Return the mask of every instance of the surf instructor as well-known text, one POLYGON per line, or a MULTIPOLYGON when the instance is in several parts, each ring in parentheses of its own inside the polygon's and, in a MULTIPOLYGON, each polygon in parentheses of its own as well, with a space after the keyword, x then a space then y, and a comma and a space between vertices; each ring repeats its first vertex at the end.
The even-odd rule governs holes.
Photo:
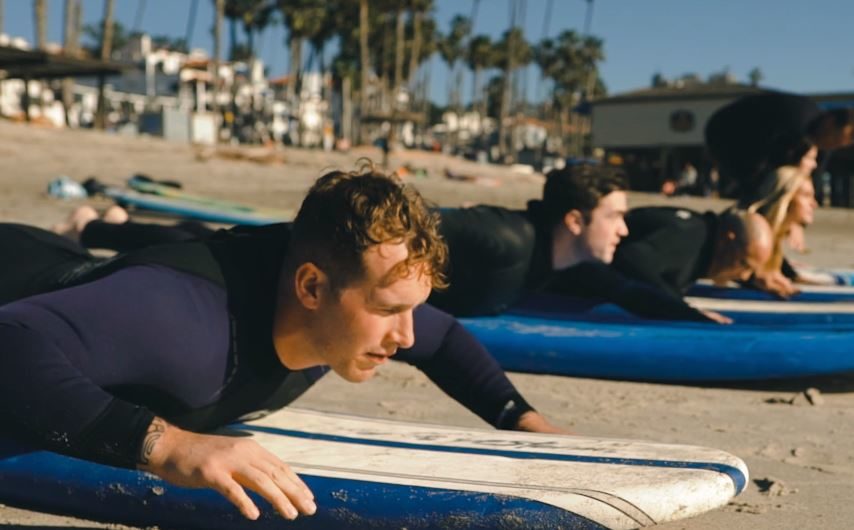
MULTIPOLYGON (((436 219, 416 192, 394 179, 366 170, 352 173, 332 172, 320 178, 309 191, 293 225, 237 228, 200 241, 147 248, 104 261, 80 260, 62 270, 62 285, 0 307, 0 407, 4 420, 3 436, 95 462, 149 471, 179 486, 215 488, 251 520, 261 515, 245 489, 256 491, 288 519, 317 510, 309 488, 285 463, 250 439, 201 433, 233 422, 251 419, 281 408, 298 397, 329 370, 354 383, 370 378, 378 367, 394 357, 417 366, 445 392, 497 428, 550 432, 557 430, 528 405, 490 355, 451 316, 424 304, 432 288, 442 287, 447 250, 437 232, 436 219)), ((44 251, 37 231, 18 226, 2 226, 5 242, 13 235, 44 251)), ((38 273, 58 274, 48 266, 38 273)))

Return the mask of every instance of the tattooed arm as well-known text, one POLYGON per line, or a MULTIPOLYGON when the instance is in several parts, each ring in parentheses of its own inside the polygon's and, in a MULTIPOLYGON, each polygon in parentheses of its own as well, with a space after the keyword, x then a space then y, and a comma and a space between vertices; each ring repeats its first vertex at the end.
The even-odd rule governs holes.
POLYGON ((261 513, 243 488, 249 488, 264 497, 286 518, 295 519, 299 513, 310 515, 316 511, 312 493, 302 480, 285 463, 251 439, 194 433, 179 428, 156 416, 149 426, 141 445, 139 460, 139 468, 157 475, 171 483, 186 487, 209 487, 219 492, 237 507, 245 517, 255 520, 261 513))

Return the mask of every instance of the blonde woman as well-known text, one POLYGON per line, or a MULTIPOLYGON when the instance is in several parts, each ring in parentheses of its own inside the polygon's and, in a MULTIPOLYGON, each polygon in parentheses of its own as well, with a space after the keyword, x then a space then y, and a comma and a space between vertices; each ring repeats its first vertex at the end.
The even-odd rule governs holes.
POLYGON ((761 183, 756 195, 764 198, 749 205, 748 211, 760 213, 769 221, 774 237, 774 244, 771 257, 762 270, 757 273, 753 283, 760 288, 781 296, 787 297, 798 292, 793 282, 812 283, 800 275, 785 259, 783 245, 785 241, 796 241, 795 249, 801 251, 806 247, 803 238, 803 229, 813 222, 815 209, 818 205, 815 199, 815 190, 809 172, 798 166, 784 166, 779 168, 761 183))

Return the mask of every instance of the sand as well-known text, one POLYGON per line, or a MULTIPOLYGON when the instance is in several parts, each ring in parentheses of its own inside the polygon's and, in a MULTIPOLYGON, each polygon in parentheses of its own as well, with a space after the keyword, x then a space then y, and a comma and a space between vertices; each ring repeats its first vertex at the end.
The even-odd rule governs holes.
MULTIPOLYGON (((530 402, 554 422, 584 435, 630 438, 716 447, 742 457, 751 469, 750 488, 726 507, 692 519, 661 525, 661 529, 705 529, 709 530, 802 528, 849 529, 854 515, 854 375, 729 388, 650 384, 563 377, 510 374, 511 378, 530 402), (811 386, 819 389, 824 399, 821 405, 812 405, 801 397, 785 403, 811 386)), ((372 148, 357 149, 347 154, 288 149, 276 151, 286 162, 269 164, 214 158, 201 161, 193 147, 151 139, 130 138, 87 131, 64 131, 0 122, 0 155, 5 159, 0 177, 0 219, 48 227, 63 218, 73 207, 88 202, 102 209, 109 203, 98 200, 55 200, 43 193, 48 181, 62 174, 80 180, 93 176, 115 185, 134 172, 182 181, 188 191, 278 208, 294 208, 313 179, 330 167, 351 168, 360 155, 380 159, 380 152, 372 148)), ((297 401, 298 406, 387 418, 481 427, 482 421, 444 395, 416 370, 393 362, 372 381, 356 386, 331 375, 323 380, 297 401)), ((453 207, 469 201, 518 206, 538 195, 543 177, 517 174, 504 167, 483 166, 438 154, 400 151, 391 156, 394 166, 406 163, 427 169, 427 177, 408 177, 432 202, 453 207), (444 168, 485 177, 476 182, 451 182, 441 174, 444 168)), ((854 239, 850 234, 854 211, 822 209, 808 235, 812 252, 796 259, 819 266, 854 266, 854 239)), ((0 507, 0 529, 61 527, 117 528, 72 518, 0 507)), ((631 194, 631 204, 679 204, 701 209, 721 209, 727 201, 700 199, 669 199, 655 195, 631 194)))

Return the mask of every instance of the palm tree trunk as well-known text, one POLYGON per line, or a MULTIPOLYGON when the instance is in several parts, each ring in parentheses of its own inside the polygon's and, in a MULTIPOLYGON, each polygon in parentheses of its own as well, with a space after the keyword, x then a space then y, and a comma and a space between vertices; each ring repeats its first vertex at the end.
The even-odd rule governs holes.
MULTIPOLYGON (((76 55, 77 49, 77 36, 75 32, 76 11, 78 2, 77 0, 65 0, 64 15, 64 37, 63 48, 66 55, 76 55)), ((73 89, 74 83, 72 78, 65 78, 62 82, 62 101, 66 126, 71 126, 70 111, 73 102, 73 89)))
MULTIPOLYGON (((109 60, 112 51, 113 27, 114 0, 105 0, 104 14, 102 34, 101 52, 100 56, 103 61, 109 60)), ((100 75, 98 79, 98 103, 95 122, 96 128, 103 130, 106 126, 106 110, 105 87, 105 75, 100 75)))
POLYGON ((235 48, 237 44, 237 20, 234 18, 229 18, 229 59, 233 58, 235 53, 235 48))
POLYGON ((221 48, 222 40, 222 29, 224 14, 224 0, 215 0, 214 44, 213 70, 211 95, 212 99, 212 109, 214 122, 215 136, 215 143, 219 142, 221 128, 219 102, 218 98, 220 81, 219 70, 222 52, 221 48))
POLYGON ((292 36, 289 43, 290 53, 290 69, 287 94, 289 105, 295 105, 295 100, 298 94, 301 74, 302 58, 302 38, 297 36, 292 36))
POLYGON ((288 103, 291 116, 295 116, 298 124, 296 145, 301 145, 302 129, 302 121, 299 114, 300 108, 300 100, 299 93, 301 89, 300 85, 300 81, 302 65, 302 47, 303 37, 295 36, 290 39, 290 50, 291 54, 290 65, 290 73, 288 81, 288 103))
MULTIPOLYGON (((368 110, 368 86, 370 63, 370 51, 368 47, 369 23, 369 11, 368 0, 360 0, 359 23, 360 58, 361 76, 360 99, 360 107, 359 112, 360 118, 366 115, 368 110)), ((360 123, 358 135, 360 144, 364 141, 363 135, 364 129, 360 123)))
POLYGON ((481 69, 480 65, 476 65, 473 70, 472 93, 472 110, 478 113, 478 135, 482 137, 483 131, 483 117, 480 111, 480 100, 479 96, 480 92, 479 85, 480 87, 481 69))
POLYGON ((405 37, 404 12, 403 8, 399 6, 396 15, 395 63, 394 84, 394 97, 396 97, 399 89, 402 85, 405 37))
POLYGON ((101 60, 108 61, 110 58, 112 51, 112 45, 114 30, 113 18, 114 16, 114 0, 105 0, 105 13, 103 23, 101 55, 101 60))
POLYGON ((421 25, 423 17, 423 13, 420 11, 415 11, 413 19, 413 36, 409 70, 408 75, 409 76, 408 83, 411 92, 414 93, 414 84, 420 61, 420 57, 422 42, 422 38, 421 25))
POLYGON ((43 50, 46 46, 46 27, 47 23, 46 2, 45 0, 34 0, 35 33, 36 48, 43 50))

